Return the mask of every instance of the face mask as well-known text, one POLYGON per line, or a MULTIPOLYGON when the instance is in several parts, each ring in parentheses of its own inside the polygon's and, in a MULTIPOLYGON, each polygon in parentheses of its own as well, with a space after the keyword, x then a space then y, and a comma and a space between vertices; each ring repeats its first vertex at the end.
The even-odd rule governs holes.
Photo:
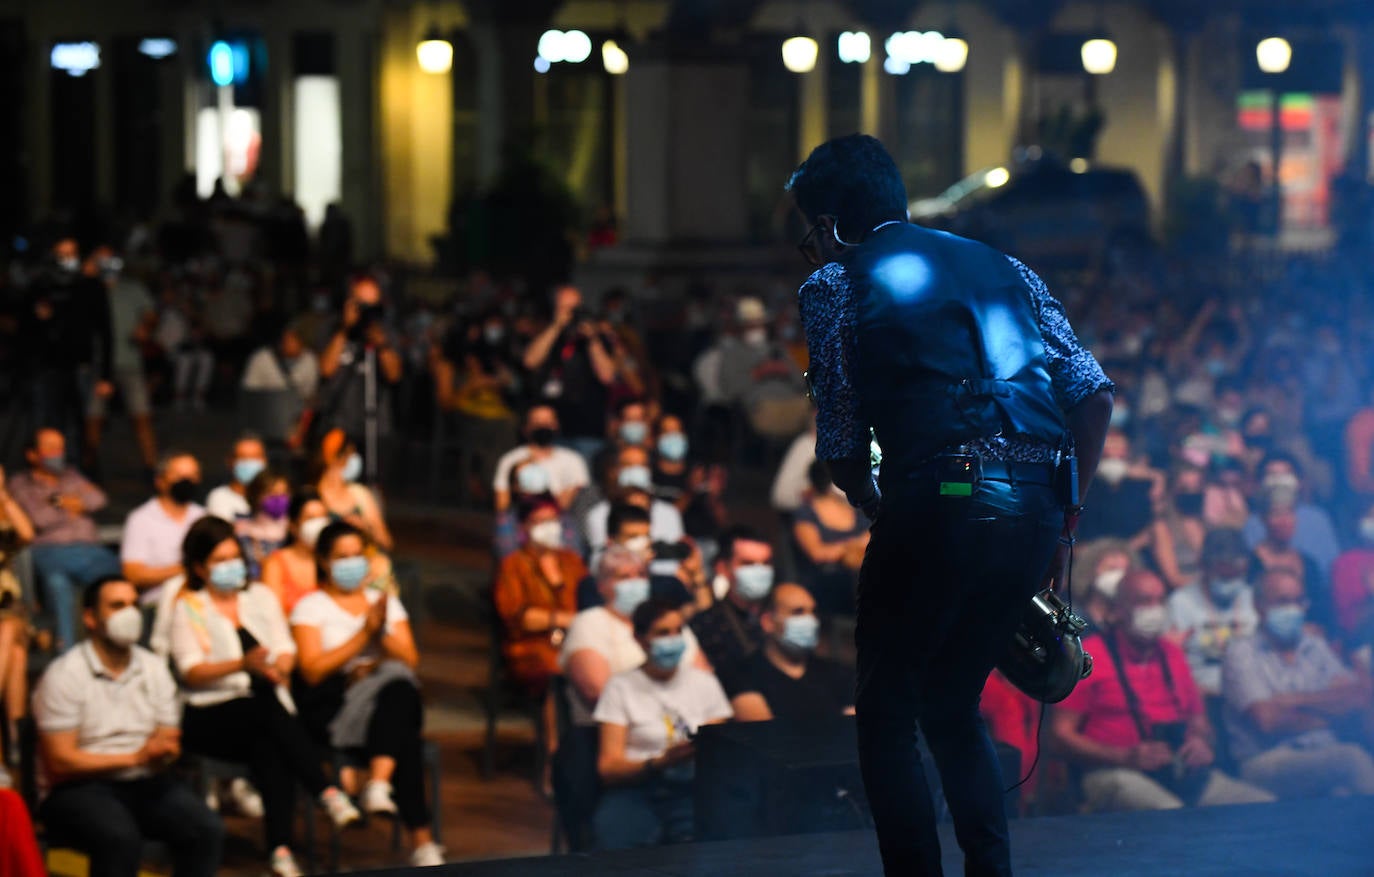
POLYGON ((1361 519, 1359 526, 1359 531, 1362 538, 1367 542, 1374 543, 1374 518, 1361 519))
POLYGON ((1301 635, 1306 616, 1306 610, 1300 605, 1285 605, 1266 610, 1264 618, 1265 627, 1273 637, 1281 643, 1290 644, 1296 643, 1301 635))
POLYGON ((635 465, 622 468, 618 473, 617 482, 620 487, 629 488, 635 488, 647 491, 652 490, 652 477, 648 466, 635 465))
POLYGON ((283 520, 289 513, 290 497, 283 494, 276 494, 264 498, 261 503, 262 513, 272 520, 283 520))
POLYGON ((76 273, 80 268, 80 259, 69 257, 67 258, 62 258, 57 261, 58 267, 63 271, 69 273, 76 273))
POLYGON ((686 458, 688 447, 688 441, 685 434, 678 432, 662 434, 658 441, 658 449, 661 456, 670 461, 680 461, 686 458))
POLYGON ((195 501, 199 488, 199 483, 190 479, 180 479, 169 486, 168 495, 172 502, 178 505, 188 505, 195 501))
POLYGON ((52 474, 60 474, 65 470, 66 462, 65 458, 60 456, 46 456, 41 458, 41 465, 43 469, 52 474))
POLYGON ((780 640, 783 645, 800 652, 808 652, 817 648, 819 631, 819 619, 814 615, 788 616, 784 622, 780 640))
POLYGON ((1168 629, 1169 619, 1166 607, 1159 605, 1154 606, 1138 607, 1133 611, 1130 621, 1131 630, 1137 637, 1147 640, 1157 639, 1168 629))
POLYGON ((531 430, 530 434, 530 443, 539 447, 548 447, 552 445, 557 436, 557 432, 553 428, 545 427, 542 427, 531 430))
POLYGON ((1120 483, 1125 478, 1129 465, 1126 460, 1118 458, 1101 459, 1096 473, 1110 484, 1115 485, 1120 483))
POLYGON ((525 465, 517 472, 517 485, 522 494, 540 494, 548 492, 551 486, 549 473, 543 466, 535 465, 525 465))
POLYGON ((317 543, 321 533, 330 523, 330 519, 326 517, 308 519, 300 524, 299 532, 301 542, 306 546, 313 549, 317 543))
POLYGON ((1096 590, 1109 600, 1114 600, 1119 589, 1119 585, 1124 578, 1126 570, 1120 569, 1101 572, 1095 577, 1093 585, 1096 590))
POLYGON ((233 475, 236 482, 245 486, 266 468, 266 464, 263 460, 251 459, 238 459, 233 466, 233 475))
POLYGON ((1217 420, 1220 425, 1229 428, 1234 428, 1240 423, 1244 412, 1238 409, 1226 408, 1217 410, 1217 420))
POLYGON ((627 549, 641 555, 648 553, 651 546, 651 539, 649 535, 632 536, 620 543, 627 549))
POLYGON ((344 480, 351 483, 356 482, 363 473, 363 462, 361 456, 356 452, 351 454, 345 463, 341 475, 344 480))
POLYGON ((744 332, 742 337, 745 343, 751 346, 760 347, 766 345, 768 340, 768 336, 766 328, 753 328, 744 332))
POLYGON ((132 647, 141 637, 143 629, 143 619, 140 610, 134 606, 126 606, 116 611, 107 618, 105 625, 105 634, 114 646, 122 649, 132 647))
POLYGON ((620 424, 619 434, 621 439, 626 443, 632 445, 640 445, 646 440, 648 431, 647 424, 641 421, 628 421, 620 424))
POLYGON ((361 555, 333 560, 330 565, 330 573, 333 583, 342 591, 348 593, 357 591, 367 576, 369 569, 368 559, 361 555))
POLYGON ((1208 360, 1205 364, 1205 369, 1208 374, 1214 378, 1220 377, 1226 374, 1228 367, 1226 360, 1218 358, 1214 358, 1208 360))
POLYGON ((773 566, 766 564, 751 564, 742 566, 735 570, 735 587, 742 598, 750 602, 757 602, 766 598, 772 587, 774 573, 773 566))
POLYGON ((241 558, 235 558, 215 564, 209 568, 209 582, 218 592, 227 593, 242 589, 247 579, 247 566, 241 558))
POLYGON ((541 522, 530 527, 529 538, 532 543, 548 549, 557 549, 563 546, 562 534, 562 524, 557 520, 550 520, 541 522))
POLYGON ((1246 588, 1248 584, 1244 577, 1236 577, 1232 578, 1211 580, 1208 585, 1210 593, 1217 602, 1228 605, 1233 602, 1246 588))
POLYGON ((671 670, 676 668, 680 662, 686 650, 686 639, 680 634, 667 636, 660 636, 650 641, 649 658, 652 663, 661 670, 671 670))
POLYGON ((487 325, 483 331, 483 335, 486 341, 490 344, 498 344, 505 338, 505 328, 499 325, 487 325))
POLYGON ((616 583, 613 602, 613 608, 619 614, 627 618, 631 616, 638 607, 648 599, 650 588, 648 578, 631 578, 622 580, 616 583))
POLYGON ((1183 492, 1176 495, 1174 501, 1175 507, 1182 516, 1197 517, 1202 514, 1203 506, 1203 494, 1199 492, 1183 492))
POLYGON ((1266 491, 1284 491, 1296 494, 1300 486, 1300 482, 1296 476, 1290 473, 1275 473, 1264 478, 1262 485, 1266 491))
POLYGON ((1264 434, 1258 434, 1245 437, 1244 441, 1247 447, 1267 454, 1273 448, 1273 441, 1271 436, 1264 434))

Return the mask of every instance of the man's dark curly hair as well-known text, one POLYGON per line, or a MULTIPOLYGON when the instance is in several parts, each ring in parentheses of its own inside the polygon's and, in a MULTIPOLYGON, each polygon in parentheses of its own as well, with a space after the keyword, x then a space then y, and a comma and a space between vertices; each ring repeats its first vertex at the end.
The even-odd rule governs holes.
POLYGON ((793 196, 798 206, 812 223, 823 215, 835 216, 840 235, 846 240, 859 241, 873 227, 890 220, 905 220, 907 213, 907 194, 899 169, 881 142, 872 136, 853 134, 828 141, 815 148, 791 176, 785 187, 793 196))

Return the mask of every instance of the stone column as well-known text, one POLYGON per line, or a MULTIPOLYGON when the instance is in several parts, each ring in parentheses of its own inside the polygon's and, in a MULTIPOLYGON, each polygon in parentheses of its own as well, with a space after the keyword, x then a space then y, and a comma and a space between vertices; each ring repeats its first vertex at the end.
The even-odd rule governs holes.
POLYGON ((334 36, 335 69, 340 91, 341 173, 341 207, 353 225, 356 256, 362 258, 376 257, 382 253, 380 217, 373 134, 374 127, 376 38, 374 32, 359 27, 357 22, 348 22, 336 29, 334 36))

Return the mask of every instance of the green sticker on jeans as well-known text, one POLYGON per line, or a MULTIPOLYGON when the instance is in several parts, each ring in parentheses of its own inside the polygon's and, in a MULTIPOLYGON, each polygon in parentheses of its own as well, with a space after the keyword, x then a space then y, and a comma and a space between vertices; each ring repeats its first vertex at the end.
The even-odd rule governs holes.
POLYGON ((967 482, 941 482, 939 492, 941 496, 959 496, 968 497, 972 495, 973 485, 967 482))

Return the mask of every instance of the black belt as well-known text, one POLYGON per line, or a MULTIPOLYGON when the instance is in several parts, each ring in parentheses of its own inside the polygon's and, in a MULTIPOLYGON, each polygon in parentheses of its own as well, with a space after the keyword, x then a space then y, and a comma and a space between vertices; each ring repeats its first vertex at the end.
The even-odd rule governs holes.
POLYGON ((981 465, 981 473, 984 480, 1041 485, 1051 487, 1055 486, 1055 466, 1050 463, 1026 463, 982 460, 981 465))

